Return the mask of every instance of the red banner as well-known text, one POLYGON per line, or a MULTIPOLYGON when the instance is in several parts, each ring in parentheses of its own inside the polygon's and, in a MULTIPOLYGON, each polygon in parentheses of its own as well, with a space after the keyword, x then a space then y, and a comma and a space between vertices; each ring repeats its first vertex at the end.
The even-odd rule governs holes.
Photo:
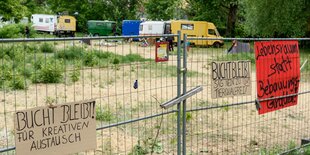
MULTIPOLYGON (((257 95, 259 100, 270 98, 283 96, 298 93, 299 84, 300 80, 300 63, 298 41, 265 41, 263 42, 255 42, 256 73, 257 81, 257 95)), ((259 110, 259 114, 262 114, 273 111, 295 105, 297 104, 298 95, 275 99, 260 102, 261 107, 259 110)))

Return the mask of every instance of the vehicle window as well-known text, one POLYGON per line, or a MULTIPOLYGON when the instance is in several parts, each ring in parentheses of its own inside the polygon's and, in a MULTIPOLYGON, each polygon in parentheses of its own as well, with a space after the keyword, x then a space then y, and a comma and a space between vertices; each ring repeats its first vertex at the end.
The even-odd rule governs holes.
POLYGON ((214 29, 208 29, 208 34, 211 35, 216 35, 216 33, 214 29))
POLYGON ((152 25, 148 25, 148 30, 152 30, 152 25))
POLYGON ((112 29, 112 33, 116 33, 116 23, 112 23, 111 25, 112 29))
POLYGON ((172 33, 170 32, 171 28, 171 25, 170 24, 166 24, 165 27, 165 33, 167 34, 168 33, 172 33))
POLYGON ((39 18, 39 22, 43 22, 43 18, 39 18))
POLYGON ((70 19, 65 19, 65 23, 70 23, 70 19))
POLYGON ((45 23, 49 23, 49 18, 45 18, 45 23))
POLYGON ((96 26, 103 26, 103 23, 96 23, 96 26))
POLYGON ((50 22, 53 23, 53 18, 50 18, 50 22))
POLYGON ((192 24, 181 24, 181 29, 184 30, 194 30, 194 25, 192 24))
POLYGON ((143 31, 143 25, 140 25, 139 27, 139 31, 143 31))

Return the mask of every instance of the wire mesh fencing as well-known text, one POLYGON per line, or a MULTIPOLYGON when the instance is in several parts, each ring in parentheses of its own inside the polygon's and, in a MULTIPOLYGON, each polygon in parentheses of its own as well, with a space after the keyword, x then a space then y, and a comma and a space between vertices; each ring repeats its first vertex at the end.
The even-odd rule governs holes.
POLYGON ((156 52, 156 42, 160 37, 164 38, 170 35, 157 36, 136 36, 124 37, 120 36, 73 38, 17 39, 0 39, 0 81, 0 136, 0 146, 1 154, 15 154, 14 122, 13 117, 16 111, 42 106, 51 106, 65 103, 91 99, 96 101, 97 146, 96 150, 81 152, 76 154, 130 154, 135 155, 148 154, 268 154, 284 152, 299 146, 301 138, 309 138, 308 108, 309 94, 310 65, 308 61, 310 57, 309 39, 288 39, 299 41, 300 61, 300 79, 299 92, 305 92, 298 95, 298 105, 265 114, 259 115, 254 101, 257 99, 255 58, 254 49, 254 42, 264 40, 281 40, 279 39, 247 39, 227 38, 220 41, 204 38, 186 38, 181 42, 179 33, 171 36, 178 37, 178 42, 174 50, 169 52, 169 60, 165 62, 155 62, 156 52), (250 61, 251 73, 250 92, 245 93, 250 95, 213 98, 214 90, 211 89, 212 63, 218 61, 250 61), (202 86, 204 90, 187 99, 183 104, 166 109, 159 107, 163 103, 183 95, 197 86, 202 86), (137 37, 141 41, 133 42, 137 37))
MULTIPOLYGON (((186 117, 187 121, 186 132, 186 150, 187 154, 279 154, 291 149, 300 147, 301 139, 309 139, 309 92, 310 88, 309 84, 310 74, 309 67, 310 65, 308 61, 310 57, 309 39, 281 38, 283 39, 273 38, 268 39, 262 38, 228 38, 224 38, 224 46, 219 48, 213 47, 206 47, 191 45, 187 54, 187 71, 197 71, 200 75, 196 77, 187 76, 187 90, 199 85, 204 87, 203 91, 195 96, 187 100, 187 113, 186 117), (255 101, 257 98, 257 74, 262 74, 256 71, 256 62, 254 42, 267 41, 279 41, 281 40, 298 40, 300 56, 300 80, 299 87, 298 104, 287 108, 261 115, 259 115, 255 101), (211 94, 215 91, 212 87, 212 62, 232 62, 237 61, 241 62, 246 61, 250 61, 251 65, 251 84, 250 95, 230 95, 234 92, 217 92, 224 94, 224 97, 219 97, 213 98, 211 94)), ((190 43, 214 41, 216 39, 198 38, 188 38, 190 43)), ((231 81, 227 80, 223 85, 232 85, 239 81, 231 81)), ((278 65, 280 71, 285 71, 285 65, 278 65)), ((280 75, 276 78, 281 79, 286 78, 280 75)), ((276 61, 272 59, 266 61, 276 61)))
POLYGON ((40 106, 55 105, 89 99, 95 99, 96 103, 97 137, 97 150, 84 152, 78 154, 126 154, 153 153, 169 154, 176 151, 177 136, 176 131, 176 122, 177 117, 175 108, 168 111, 159 107, 160 103, 175 97, 177 93, 177 58, 176 49, 169 57, 169 62, 155 63, 154 59, 155 55, 154 37, 147 40, 145 36, 140 38, 145 41, 137 42, 132 42, 130 37, 125 38, 116 36, 117 37, 77 38, 54 38, 17 40, 9 39, 0 41, 1 57, 1 83, 1 98, 0 125, 1 135, 0 142, 1 154, 15 154, 15 148, 13 114, 17 111, 40 106))

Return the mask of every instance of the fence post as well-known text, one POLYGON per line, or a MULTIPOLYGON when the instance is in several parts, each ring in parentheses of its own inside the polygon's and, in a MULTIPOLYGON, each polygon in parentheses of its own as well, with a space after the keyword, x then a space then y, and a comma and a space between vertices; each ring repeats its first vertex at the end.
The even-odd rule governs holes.
MULTIPOLYGON (((177 42, 177 97, 180 97, 181 95, 181 33, 182 32, 178 31, 177 42)), ((181 155, 181 123, 181 117, 180 119, 181 111, 181 103, 178 103, 177 108, 177 154, 180 155, 181 155)))
MULTIPOLYGON (((183 94, 185 94, 187 90, 186 91, 187 87, 187 74, 186 76, 187 72, 187 34, 184 34, 183 39, 183 69, 182 68, 183 72, 183 94)), ((184 100, 183 103, 183 114, 182 112, 183 116, 183 128, 182 126, 183 133, 182 131, 183 135, 182 134, 183 141, 183 145, 182 143, 183 151, 183 155, 186 155, 186 100, 184 100)))

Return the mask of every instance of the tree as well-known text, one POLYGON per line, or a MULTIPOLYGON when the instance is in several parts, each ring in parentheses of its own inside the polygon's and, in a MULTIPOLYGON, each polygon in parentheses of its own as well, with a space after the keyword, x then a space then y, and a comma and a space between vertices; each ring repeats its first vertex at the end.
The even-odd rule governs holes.
POLYGON ((227 36, 235 37, 235 31, 239 16, 238 12, 240 7, 240 0, 207 0, 209 1, 201 0, 187 0, 188 7, 187 8, 187 12, 190 17, 194 20, 198 20, 209 21, 215 23, 220 29, 224 27, 226 31, 225 34, 227 36))
POLYGON ((19 20, 25 16, 27 9, 28 8, 22 5, 23 1, 24 0, 1 0, 0 3, 0 15, 3 16, 2 20, 9 20, 13 18, 14 18, 15 22, 19 21, 19 20))
POLYGON ((299 37, 304 36, 307 29, 307 21, 310 21, 309 2, 306 0, 297 0, 291 1, 275 0, 271 1, 251 0, 246 0, 246 22, 245 26, 247 31, 250 35, 256 36, 269 37, 299 37))
POLYGON ((110 20, 117 21, 119 25, 123 19, 137 19, 136 15, 137 11, 136 11, 140 3, 138 2, 141 0, 108 0, 104 1, 100 0, 83 0, 73 1, 53 0, 49 0, 49 4, 50 4, 52 10, 56 13, 61 13, 65 11, 66 11, 71 15, 72 15, 76 12, 78 12, 77 20, 78 24, 78 30, 82 31, 86 31, 86 26, 87 20, 110 20))
POLYGON ((147 17, 148 19, 157 20, 169 20, 174 18, 174 11, 175 11, 174 7, 177 1, 177 0, 149 0, 145 2, 144 1, 145 10, 146 8, 147 17))

